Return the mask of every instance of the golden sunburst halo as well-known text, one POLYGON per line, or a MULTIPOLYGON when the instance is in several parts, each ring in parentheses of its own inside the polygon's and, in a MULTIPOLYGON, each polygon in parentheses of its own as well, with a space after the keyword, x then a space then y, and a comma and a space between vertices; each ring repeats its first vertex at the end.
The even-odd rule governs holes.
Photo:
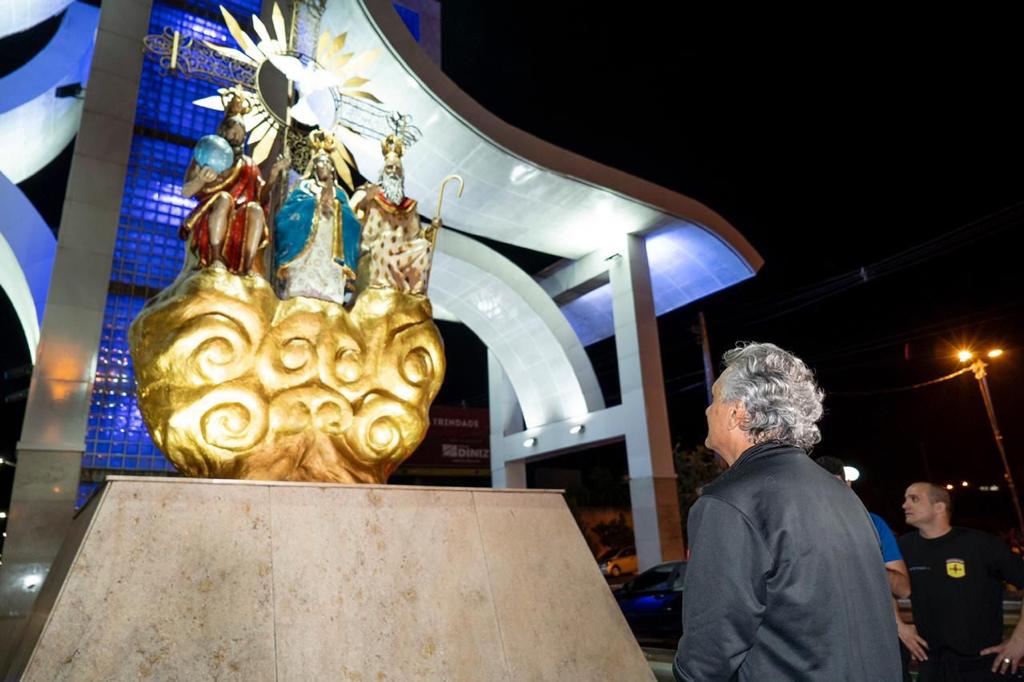
MULTIPOLYGON (((283 73, 300 97, 290 108, 284 121, 269 108, 259 93, 258 76, 248 99, 253 109, 244 118, 254 163, 260 164, 268 158, 280 133, 290 125, 293 119, 309 127, 331 129, 338 121, 319 121, 310 102, 327 90, 331 97, 345 96, 357 98, 380 104, 380 100, 363 88, 370 80, 360 75, 379 55, 378 49, 361 52, 344 52, 348 33, 333 36, 325 30, 317 41, 315 57, 301 55, 290 49, 283 13, 276 2, 272 10, 272 32, 257 15, 252 16, 253 35, 249 35, 226 7, 220 6, 225 25, 238 47, 234 47, 203 41, 205 45, 223 57, 241 62, 253 68, 256 74, 268 62, 283 73)), ((218 94, 195 101, 195 105, 223 110, 222 97, 218 94)))

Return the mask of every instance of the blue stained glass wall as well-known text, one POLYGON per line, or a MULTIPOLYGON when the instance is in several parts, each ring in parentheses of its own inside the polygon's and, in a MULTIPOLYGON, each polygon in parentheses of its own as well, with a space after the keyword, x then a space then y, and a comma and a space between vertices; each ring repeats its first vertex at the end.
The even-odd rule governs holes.
MULTIPOLYGON (((175 471, 153 443, 140 416, 134 392, 134 376, 127 339, 129 325, 149 297, 172 282, 184 261, 184 244, 177 237, 179 225, 195 203, 180 196, 182 177, 197 139, 215 130, 222 113, 194 106, 192 101, 215 94, 216 88, 208 83, 162 74, 157 62, 146 58, 142 70, 133 140, 129 159, 89 417, 79 504, 83 503, 103 475, 120 471, 166 473, 175 471)), ((154 1, 148 32, 159 34, 168 26, 188 36, 234 46, 220 16, 219 5, 223 4, 246 26, 250 15, 260 11, 261 0, 196 0, 190 3, 154 1)))

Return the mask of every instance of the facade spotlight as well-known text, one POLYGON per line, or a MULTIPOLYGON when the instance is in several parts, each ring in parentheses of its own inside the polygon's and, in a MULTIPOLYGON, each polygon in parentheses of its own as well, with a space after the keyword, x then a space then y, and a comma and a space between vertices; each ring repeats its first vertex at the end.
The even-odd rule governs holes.
POLYGON ((581 424, 573 425, 569 430, 570 434, 579 434, 585 430, 585 426, 581 424))
POLYGON ((533 446, 537 443, 537 439, 532 437, 524 440, 523 445, 523 446, 528 448, 533 446))

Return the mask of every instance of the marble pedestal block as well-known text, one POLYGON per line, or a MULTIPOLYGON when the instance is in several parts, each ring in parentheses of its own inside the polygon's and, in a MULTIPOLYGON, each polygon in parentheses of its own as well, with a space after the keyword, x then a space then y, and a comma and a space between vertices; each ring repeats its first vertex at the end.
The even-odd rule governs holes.
POLYGON ((25 680, 205 679, 272 680, 647 680, 654 679, 560 494, 551 491, 331 485, 113 476, 79 518, 44 586, 9 676, 23 674, 25 680))

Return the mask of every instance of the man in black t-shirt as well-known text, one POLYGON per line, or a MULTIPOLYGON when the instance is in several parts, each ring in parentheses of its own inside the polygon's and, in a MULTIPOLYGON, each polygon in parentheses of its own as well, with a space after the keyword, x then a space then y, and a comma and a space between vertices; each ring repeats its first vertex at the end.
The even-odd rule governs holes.
POLYGON ((899 538, 899 545, 909 570, 915 631, 912 642, 904 641, 919 661, 922 682, 962 680, 966 681, 1000 679, 1009 672, 1015 674, 1024 656, 1024 617, 1008 640, 1002 641, 1002 609, 1003 581, 1024 587, 1024 562, 995 537, 983 532, 950 526, 950 499, 947 491, 929 483, 915 483, 906 490, 903 507, 907 523, 918 529, 899 538))

